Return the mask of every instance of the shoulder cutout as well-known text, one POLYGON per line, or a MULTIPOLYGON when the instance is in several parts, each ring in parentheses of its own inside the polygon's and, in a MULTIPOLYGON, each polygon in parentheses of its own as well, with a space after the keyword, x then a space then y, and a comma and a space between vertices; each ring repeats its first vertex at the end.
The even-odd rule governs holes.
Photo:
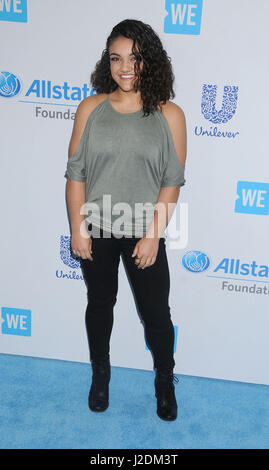
POLYGON ((92 95, 87 97, 81 101, 77 108, 77 109, 73 126, 73 129, 69 145, 69 149, 68 152, 69 158, 74 155, 78 146, 82 136, 88 119, 90 115, 99 104, 106 99, 107 95, 105 94, 99 94, 97 95, 92 95))
POLYGON ((168 123, 171 133, 178 158, 183 167, 185 167, 186 156, 187 150, 187 141, 186 122, 185 115, 181 107, 171 101, 167 101, 165 105, 162 106, 162 113, 166 119, 168 123))

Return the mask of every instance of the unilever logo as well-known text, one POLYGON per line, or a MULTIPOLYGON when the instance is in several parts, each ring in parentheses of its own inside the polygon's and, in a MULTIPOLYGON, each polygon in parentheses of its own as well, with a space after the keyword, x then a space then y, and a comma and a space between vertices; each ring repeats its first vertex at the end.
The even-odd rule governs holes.
POLYGON ((74 258, 73 257, 71 253, 71 249, 70 240, 71 242, 70 236, 61 236, 60 239, 60 256, 63 263, 70 267, 74 269, 76 269, 80 267, 80 263, 74 258))
POLYGON ((225 123, 231 119, 234 115, 236 110, 237 105, 238 91, 238 86, 224 86, 224 91, 223 95, 222 106, 219 111, 215 109, 216 101, 217 89, 217 85, 208 85, 204 84, 202 91, 202 105, 201 103, 202 113, 205 118, 214 123, 225 123))
POLYGON ((75 258, 72 256, 71 245, 71 236, 65 236, 61 235, 60 240, 60 258, 64 265, 71 268, 68 273, 61 269, 56 270, 56 278, 65 278, 79 280, 83 280, 83 276, 82 276, 75 271, 80 268, 80 263, 79 258, 75 258))
POLYGON ((4 98, 10 98, 15 96, 19 94, 22 89, 22 86, 21 81, 15 74, 5 71, 1 71, 0 74, 0 96, 4 98))
MULTIPOLYGON (((217 85, 207 84, 203 84, 202 90, 201 111, 204 118, 214 124, 225 124, 232 119, 236 112, 238 97, 238 86, 233 86, 225 85, 223 92, 221 109, 217 110, 216 107, 217 85)), ((235 138, 240 132, 225 131, 221 130, 216 126, 212 129, 212 125, 209 130, 205 129, 201 126, 195 126, 195 135, 200 136, 235 138)))
POLYGON ((210 262, 209 257, 204 253, 200 251, 196 250, 194 250, 187 252, 182 258, 182 263, 185 269, 192 272, 193 273, 199 273, 204 271, 208 269, 210 262))

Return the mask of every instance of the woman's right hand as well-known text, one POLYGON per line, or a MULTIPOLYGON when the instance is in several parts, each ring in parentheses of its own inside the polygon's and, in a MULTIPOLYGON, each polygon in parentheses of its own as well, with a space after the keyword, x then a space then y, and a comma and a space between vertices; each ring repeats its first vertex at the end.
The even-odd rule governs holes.
POLYGON ((72 235, 71 240, 71 247, 72 251, 75 255, 80 257, 83 259, 89 259, 93 262, 92 253, 92 239, 91 237, 87 238, 82 237, 80 233, 72 235))

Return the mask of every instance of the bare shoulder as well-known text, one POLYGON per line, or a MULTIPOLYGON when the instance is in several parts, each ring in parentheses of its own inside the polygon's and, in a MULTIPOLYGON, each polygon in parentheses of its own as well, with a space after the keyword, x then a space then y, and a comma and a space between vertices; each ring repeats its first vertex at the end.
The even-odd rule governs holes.
POLYGON ((168 123, 171 133, 176 151, 181 164, 185 167, 187 145, 186 122, 185 115, 183 109, 177 104, 170 101, 167 101, 165 105, 162 105, 162 113, 166 119, 168 123))
POLYGON ((183 110, 180 106, 175 103, 171 101, 167 101, 163 106, 162 104, 161 110, 164 115, 168 121, 170 123, 169 124, 175 121, 179 124, 180 123, 185 124, 185 115, 183 110))
POLYGON ((97 94, 89 96, 82 100, 79 104, 77 108, 73 128, 72 135, 70 140, 69 149, 69 157, 71 157, 75 152, 78 146, 80 140, 84 132, 87 121, 90 115, 93 111, 100 103, 106 99, 107 95, 103 93, 101 94, 97 94))
POLYGON ((91 113, 100 103, 106 99, 107 95, 108 94, 102 93, 100 94, 95 94, 87 97, 82 100, 78 106, 76 114, 76 116, 78 115, 84 117, 86 116, 88 118, 91 113))

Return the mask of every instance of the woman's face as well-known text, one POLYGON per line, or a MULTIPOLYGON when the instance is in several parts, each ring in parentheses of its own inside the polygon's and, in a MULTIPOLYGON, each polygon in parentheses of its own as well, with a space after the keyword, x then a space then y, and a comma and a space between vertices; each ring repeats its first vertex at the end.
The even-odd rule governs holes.
MULTIPOLYGON (((134 81, 138 78, 135 74, 135 70, 134 66, 136 59, 132 52, 133 39, 131 39, 120 36, 114 40, 109 49, 110 65, 111 74, 114 80, 119 86, 121 88, 125 90, 129 90, 133 88, 134 84, 134 81)), ((140 66, 141 71, 143 66, 143 62, 141 59, 140 66)))

